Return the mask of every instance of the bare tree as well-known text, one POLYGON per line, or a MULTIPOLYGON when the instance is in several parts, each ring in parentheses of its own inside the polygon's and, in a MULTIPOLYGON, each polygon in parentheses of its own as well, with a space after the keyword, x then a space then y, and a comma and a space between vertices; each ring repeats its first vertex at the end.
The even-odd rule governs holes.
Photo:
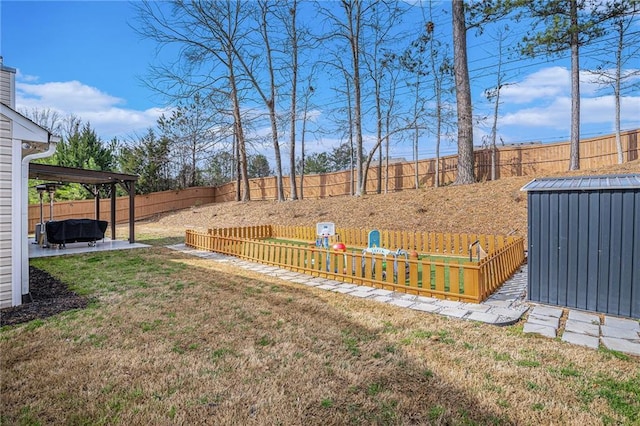
POLYGON ((212 156, 212 151, 221 138, 218 129, 220 128, 219 115, 212 113, 216 110, 212 107, 211 100, 203 97, 197 92, 192 101, 187 104, 180 103, 171 113, 169 117, 162 115, 158 121, 159 128, 162 132, 162 136, 168 138, 172 143, 171 150, 174 155, 181 162, 180 169, 184 178, 181 186, 185 187, 202 185, 202 181, 200 177, 204 164, 212 156))
MULTIPOLYGON (((297 26, 297 10, 298 0, 292 0, 289 8, 290 12, 290 25, 286 26, 288 33, 289 43, 291 50, 291 92, 290 99, 291 99, 290 112, 290 199, 294 200, 298 199, 295 164, 296 153, 297 105, 297 99, 298 93, 297 89, 298 79, 298 56, 299 38, 297 26)), ((304 131, 306 124, 306 109, 308 106, 308 97, 305 97, 305 106, 302 136, 302 144, 304 148, 304 131)), ((301 194, 302 192, 302 180, 301 182, 301 194)))
MULTIPOLYGON (((391 67, 388 66, 388 48, 395 45, 398 35, 393 31, 400 21, 403 11, 396 3, 388 2, 378 2, 376 6, 372 8, 366 23, 362 26, 363 36, 367 46, 363 53, 362 58, 363 65, 366 72, 368 87, 372 86, 368 92, 372 94, 373 109, 375 118, 375 129, 376 139, 374 145, 366 157, 363 169, 361 193, 365 194, 368 170, 377 150, 379 154, 377 184, 377 193, 382 193, 382 143, 388 138, 382 138, 385 131, 385 122, 384 118, 393 102, 390 95, 395 94, 395 88, 388 86, 398 81, 390 77, 391 67), (387 89, 383 93, 383 88, 387 89)), ((386 125, 390 125, 392 121, 386 121, 386 125)), ((387 134, 392 130, 387 128, 387 134)))
POLYGON ((40 126, 46 129, 53 134, 60 135, 63 129, 63 120, 58 112, 49 108, 40 109, 40 108, 35 107, 29 110, 27 109, 22 109, 18 112, 40 126))
POLYGON ((618 164, 624 163, 624 155, 621 140, 621 100, 622 92, 627 85, 634 86, 633 82, 640 74, 640 69, 633 69, 623 72, 624 67, 632 61, 637 59, 640 54, 640 33, 631 31, 634 19, 640 12, 640 3, 620 1, 610 4, 610 24, 615 36, 615 41, 608 44, 606 50, 613 50, 614 61, 610 61, 606 55, 596 69, 589 71, 594 77, 594 82, 603 86, 612 88, 615 102, 615 132, 618 164))
MULTIPOLYGON (((277 181, 276 190, 278 201, 285 201, 283 185, 282 166, 278 126, 278 120, 276 102, 277 83, 275 74, 274 49, 272 45, 272 35, 270 31, 270 20, 274 18, 272 10, 278 4, 261 0, 257 2, 257 23, 261 41, 259 45, 254 46, 260 53, 246 51, 234 43, 230 45, 238 62, 241 66, 246 77, 258 94, 268 111, 276 168, 276 177, 277 181), (260 76, 265 70, 268 77, 266 83, 261 82, 260 76)), ((244 3, 240 7, 249 8, 248 4, 244 3)))
POLYGON ((241 200, 246 201, 250 199, 243 117, 241 113, 242 86, 237 74, 236 52, 239 48, 240 43, 246 39, 246 35, 243 31, 243 21, 247 18, 238 0, 228 0, 209 3, 173 1, 171 12, 167 12, 165 4, 148 1, 133 4, 137 11, 138 25, 135 29, 141 36, 156 41, 160 48, 170 45, 178 47, 177 56, 171 63, 152 65, 146 83, 157 92, 174 101, 191 97, 195 92, 203 92, 206 96, 208 91, 221 93, 229 99, 237 152, 238 169, 242 184, 241 200))
MULTIPOLYGON (((312 83, 312 79, 309 75, 308 85, 303 92, 303 102, 301 138, 301 157, 300 161, 302 166, 300 173, 300 189, 299 193, 300 199, 304 199, 304 175, 305 153, 305 142, 307 130, 308 117, 309 113, 310 104, 310 100, 315 90, 311 83, 312 83)), ((292 177, 293 180, 293 174, 292 177)))
POLYGON ((331 7, 331 3, 326 7, 320 10, 327 18, 333 26, 333 31, 329 37, 338 41, 337 49, 348 49, 349 65, 346 69, 350 74, 350 81, 352 85, 353 118, 353 132, 355 140, 356 175, 356 183, 355 196, 362 195, 365 183, 363 179, 363 135, 362 92, 361 63, 364 50, 362 33, 365 20, 370 8, 375 6, 374 2, 366 3, 361 0, 340 0, 340 8, 344 15, 339 17, 331 7))
POLYGON ((504 43, 507 37, 506 33, 509 31, 509 27, 505 26, 504 28, 497 31, 494 39, 497 43, 497 50, 492 53, 497 56, 498 62, 496 72, 496 83, 495 87, 486 90, 485 94, 488 100, 493 102, 493 111, 490 146, 491 158, 491 180, 496 180, 496 153, 497 149, 496 147, 497 131, 501 89, 510 84, 504 82, 505 76, 502 70, 503 60, 504 43))

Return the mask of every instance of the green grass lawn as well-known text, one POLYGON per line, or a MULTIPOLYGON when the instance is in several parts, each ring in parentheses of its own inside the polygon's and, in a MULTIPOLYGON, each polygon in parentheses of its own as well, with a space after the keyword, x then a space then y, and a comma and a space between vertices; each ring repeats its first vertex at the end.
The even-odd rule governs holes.
POLYGON ((640 377, 638 359, 606 350, 597 351, 522 333, 522 324, 503 327, 458 320, 300 285, 221 263, 155 246, 151 248, 37 259, 31 262, 93 300, 88 308, 0 329, 0 414, 0 424, 254 424, 432 424, 437 425, 638 424, 640 420, 640 377))

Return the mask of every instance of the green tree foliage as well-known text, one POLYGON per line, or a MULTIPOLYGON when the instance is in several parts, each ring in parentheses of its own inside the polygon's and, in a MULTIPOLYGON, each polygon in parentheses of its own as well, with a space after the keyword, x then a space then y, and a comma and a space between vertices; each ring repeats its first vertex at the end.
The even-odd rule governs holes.
POLYGON ((172 189, 173 183, 169 168, 169 160, 170 154, 168 138, 157 138, 153 129, 149 129, 146 135, 140 138, 136 145, 131 147, 123 147, 120 152, 119 161, 122 172, 137 175, 136 192, 142 194, 172 189))
POLYGON ((177 184, 181 187, 197 186, 201 184, 202 165, 220 139, 217 130, 221 128, 221 115, 216 113, 212 99, 197 93, 187 103, 180 103, 172 112, 169 117, 162 115, 158 121, 158 126, 163 137, 169 139, 172 153, 172 161, 180 171, 177 184))
MULTIPOLYGON (((79 120, 68 134, 57 144, 56 152, 51 158, 50 164, 67 167, 95 170, 111 171, 115 168, 117 161, 116 153, 118 142, 115 138, 105 145, 88 123, 81 126, 79 120)), ((57 188, 54 199, 61 200, 77 200, 93 198, 92 194, 78 183, 70 183, 57 188)), ((107 196, 106 192, 102 196, 107 196)))
POLYGON ((352 167, 355 162, 354 151, 348 142, 343 142, 342 144, 332 150, 331 157, 331 165, 332 171, 336 171, 348 169, 352 167))
POLYGON ((258 154, 249 156, 248 161, 248 174, 250 178, 254 178, 265 177, 269 176, 273 174, 270 168, 269 163, 265 155, 261 154, 258 154))
POLYGON ((234 180, 235 174, 236 162, 231 151, 218 151, 216 155, 214 155, 205 171, 206 179, 210 185, 217 186, 230 182, 234 180))
POLYGON ((315 153, 308 155, 305 159, 304 170, 305 174, 320 173, 327 173, 333 171, 331 159, 327 153, 323 152, 321 153, 315 153))
POLYGON ((115 138, 108 144, 104 144, 91 127, 89 123, 85 123, 81 129, 77 127, 65 138, 58 143, 54 157, 54 164, 61 166, 94 170, 101 170, 110 171, 115 165, 116 161, 114 153, 118 143, 115 138))

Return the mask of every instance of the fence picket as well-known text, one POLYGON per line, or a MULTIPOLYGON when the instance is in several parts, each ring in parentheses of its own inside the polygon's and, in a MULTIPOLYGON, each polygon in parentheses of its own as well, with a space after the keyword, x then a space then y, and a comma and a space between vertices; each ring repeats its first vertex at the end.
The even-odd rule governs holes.
MULTIPOLYGON (((208 229, 205 233, 187 229, 185 236, 185 245, 199 249, 219 252, 318 276, 415 294, 473 302, 480 302, 490 294, 519 267, 524 258, 524 240, 519 237, 506 237, 482 235, 430 233, 415 233, 407 231, 380 231, 386 237, 385 244, 399 245, 410 246, 439 255, 468 253, 468 242, 480 241, 484 248, 494 247, 481 262, 466 262, 462 264, 455 260, 435 261, 425 259, 421 260, 398 258, 396 262, 392 256, 361 254, 356 249, 347 254, 311 247, 260 241, 269 237, 303 240, 311 234, 315 242, 315 227, 296 227, 261 225, 261 226, 208 229)), ((340 233, 344 243, 356 247, 354 241, 367 237, 366 230, 341 229, 340 233)))

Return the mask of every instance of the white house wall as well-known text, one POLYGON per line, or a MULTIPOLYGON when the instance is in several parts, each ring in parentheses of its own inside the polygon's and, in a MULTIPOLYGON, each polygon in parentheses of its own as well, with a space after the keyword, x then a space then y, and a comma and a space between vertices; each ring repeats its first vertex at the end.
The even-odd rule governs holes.
POLYGON ((11 122, 5 117, 0 114, 0 308, 7 307, 12 305, 12 271, 13 267, 12 256, 12 227, 13 223, 12 216, 13 209, 12 198, 12 151, 11 122))

